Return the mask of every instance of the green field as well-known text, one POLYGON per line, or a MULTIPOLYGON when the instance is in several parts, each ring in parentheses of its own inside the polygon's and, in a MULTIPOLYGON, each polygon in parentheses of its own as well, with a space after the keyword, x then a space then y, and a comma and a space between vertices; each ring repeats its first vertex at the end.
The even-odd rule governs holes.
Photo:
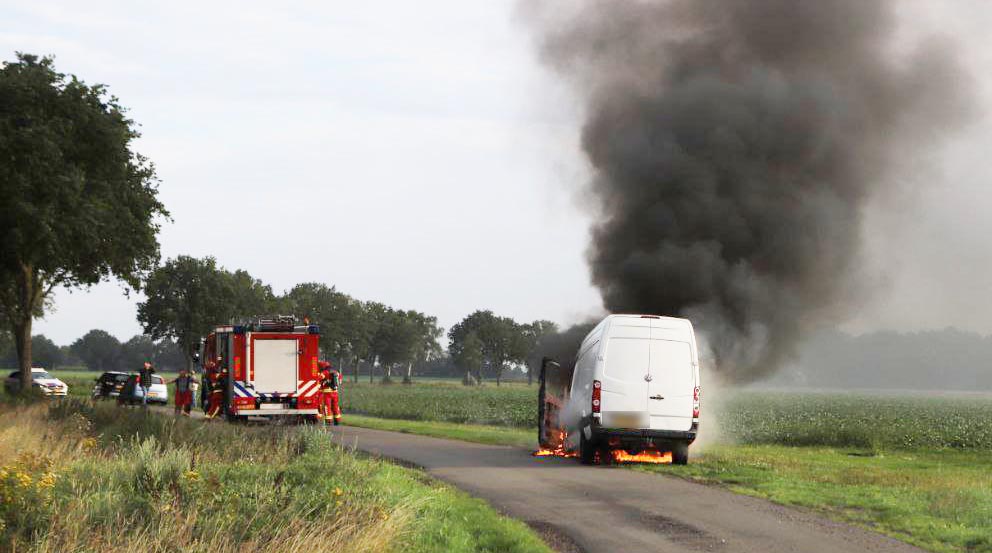
POLYGON ((545 552, 549 550, 525 524, 502 517, 484 503, 427 477, 424 473, 360 455, 333 446, 323 428, 247 427, 197 421, 71 399, 54 402, 0 404, 0 551, 48 552, 93 551, 207 552, 211 553, 309 551, 320 552, 436 551, 545 552))
MULTIPOLYGON (((702 438, 692 450, 692 460, 687 467, 639 465, 630 467, 722 486, 783 504, 812 509, 828 516, 881 532, 936 552, 992 552, 992 398, 985 396, 951 395, 938 396, 853 393, 804 393, 741 391, 719 402, 703 400, 702 438)), ((451 381, 389 386, 348 383, 342 393, 346 424, 487 443, 534 447, 537 387, 521 386, 467 388, 451 381)))
MULTIPOLYGON (((899 395, 856 393, 802 393, 742 391, 714 406, 703 396, 702 433, 706 433, 706 425, 719 421, 718 439, 737 444, 755 444, 846 447, 868 449, 949 449, 992 450, 992 397, 899 395)), ((533 429, 537 419, 537 387, 518 384, 503 386, 468 387, 449 381, 387 386, 347 382, 342 393, 342 406, 346 411, 383 418, 505 426, 533 429)))

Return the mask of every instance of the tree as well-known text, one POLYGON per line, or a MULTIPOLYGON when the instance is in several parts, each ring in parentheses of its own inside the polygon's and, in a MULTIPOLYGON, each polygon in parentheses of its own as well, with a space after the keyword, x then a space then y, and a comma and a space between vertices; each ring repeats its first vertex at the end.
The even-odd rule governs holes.
POLYGON ((200 259, 187 256, 179 256, 154 271, 148 279, 145 291, 147 300, 138 304, 138 320, 142 323, 145 332, 154 340, 169 338, 177 341, 186 359, 186 368, 192 369, 194 350, 211 326, 228 320, 232 313, 232 296, 234 288, 228 275, 216 266, 216 260, 211 257, 200 259))
POLYGON ((181 347, 176 341, 169 339, 164 339, 155 342, 155 350, 153 356, 155 365, 165 370, 177 371, 186 366, 186 358, 181 347))
POLYGON ((284 302, 280 302, 274 295, 270 286, 251 276, 247 271, 237 270, 232 273, 220 270, 230 289, 227 294, 229 300, 227 318, 234 320, 245 320, 261 316, 278 314, 284 302))
POLYGON ((476 381, 481 383, 482 371, 484 361, 483 344, 476 332, 471 331, 463 339, 457 353, 452 355, 454 362, 461 368, 476 375, 476 381))
POLYGON ((156 358, 157 347, 154 341, 148 335, 136 335, 127 341, 121 344, 116 365, 119 369, 127 371, 135 371, 142 367, 143 362, 153 362, 157 367, 159 364, 156 358))
POLYGON ((384 344, 381 355, 382 361, 387 371, 386 379, 391 379, 391 368, 396 365, 406 365, 405 382, 411 382, 412 367, 415 362, 422 361, 439 352, 440 348, 437 341, 442 331, 437 325, 436 318, 414 311, 389 310, 384 320, 382 335, 384 344))
POLYGON ((389 338, 388 329, 386 325, 391 309, 380 302, 365 302, 363 306, 363 322, 362 333, 358 338, 364 355, 363 357, 369 364, 370 383, 374 382, 374 370, 377 363, 388 344, 389 338))
MULTIPOLYGON (((461 359, 466 338, 473 332, 481 342, 484 364, 488 363, 491 374, 496 377, 497 385, 501 384, 502 373, 507 364, 512 362, 523 363, 527 354, 527 341, 524 335, 523 327, 508 317, 499 317, 488 311, 475 311, 449 330, 449 351, 453 359, 461 359)), ((477 376, 481 383, 482 373, 481 367, 477 376)))
POLYGON ((33 318, 41 315, 55 287, 85 287, 115 277, 135 290, 159 261, 158 220, 169 215, 157 197, 157 181, 152 163, 130 148, 139 134, 117 99, 108 95, 103 85, 89 86, 77 78, 56 72, 51 58, 18 53, 16 62, 5 62, 0 70, 0 204, 0 312, 13 333, 24 390, 30 389, 30 371, 32 360, 31 334, 33 318))
POLYGON ((526 359, 528 378, 528 385, 532 384, 534 371, 540 368, 541 360, 539 353, 541 342, 549 337, 558 333, 558 326, 553 322, 545 320, 538 320, 524 326, 523 331, 523 336, 526 341, 525 348, 527 352, 526 359))
POLYGON ((90 370, 99 371, 104 371, 116 369, 120 361, 121 345, 118 339, 107 332, 99 329, 93 329, 72 344, 72 350, 90 370))
POLYGON ((48 369, 52 369, 63 362, 63 353, 59 346, 43 335, 36 335, 32 337, 32 349, 33 365, 48 369))
POLYGON ((312 282, 295 285, 284 297, 288 309, 295 315, 308 318, 312 322, 318 324, 321 330, 321 348, 326 355, 341 360, 347 357, 354 357, 355 326, 359 324, 362 308, 361 303, 325 284, 312 282))

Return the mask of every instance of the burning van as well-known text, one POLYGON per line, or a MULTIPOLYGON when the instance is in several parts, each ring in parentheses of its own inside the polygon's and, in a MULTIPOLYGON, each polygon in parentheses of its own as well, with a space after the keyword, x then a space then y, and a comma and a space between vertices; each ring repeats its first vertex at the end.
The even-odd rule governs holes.
POLYGON ((545 358, 542 364, 539 406, 539 443, 544 450, 564 455, 577 455, 585 464, 600 460, 688 463, 688 446, 696 439, 699 420, 699 375, 697 347, 692 325, 685 319, 647 315, 610 315, 599 324, 584 338, 573 362, 545 358))

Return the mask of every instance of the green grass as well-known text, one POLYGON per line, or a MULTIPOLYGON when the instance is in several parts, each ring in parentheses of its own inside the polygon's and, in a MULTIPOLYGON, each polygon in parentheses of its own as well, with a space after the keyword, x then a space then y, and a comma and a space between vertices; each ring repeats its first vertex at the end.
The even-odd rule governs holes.
POLYGON ((532 427, 537 419, 536 408, 537 387, 514 383, 497 387, 491 384, 479 387, 466 387, 455 381, 431 381, 409 385, 398 384, 386 385, 346 382, 342 392, 342 408, 350 412, 385 418, 522 427, 532 427))
POLYGON ((889 452, 867 457, 862 451, 819 447, 758 446, 720 446, 709 448, 686 467, 638 465, 635 470, 672 474, 702 482, 721 485, 738 492, 765 498, 781 504, 805 507, 880 532, 933 551, 944 552, 992 552, 992 458, 985 452, 944 450, 939 452, 889 452))
POLYGON ((506 445, 527 448, 536 446, 536 432, 518 428, 513 428, 440 422, 420 421, 411 421, 379 418, 352 414, 348 414, 344 420, 345 424, 352 426, 421 435, 493 445, 506 445))
POLYGON ((35 551, 210 551, 214 553, 241 551, 493 551, 549 551, 524 523, 502 517, 484 503, 427 477, 424 473, 346 451, 331 444, 322 428, 249 427, 206 423, 71 399, 47 404, 5 404, 0 419, 0 550, 35 551))
MULTIPOLYGON (((704 401, 703 429, 719 420, 720 434, 704 447, 693 447, 693 459, 687 467, 636 465, 630 467, 722 486, 782 504, 809 508, 830 517, 872 529, 937 552, 992 552, 992 398, 985 396, 942 396, 851 393, 800 393, 740 391, 717 407, 704 401)), ((536 417, 536 386, 467 388, 453 383, 416 384, 412 386, 359 386, 349 383, 343 392, 345 404, 360 411, 377 417, 356 416, 346 411, 346 424, 485 443, 534 447, 533 421, 536 417), (460 421, 500 421, 499 425, 461 425, 460 421), (494 414, 504 403, 510 416, 494 414)))

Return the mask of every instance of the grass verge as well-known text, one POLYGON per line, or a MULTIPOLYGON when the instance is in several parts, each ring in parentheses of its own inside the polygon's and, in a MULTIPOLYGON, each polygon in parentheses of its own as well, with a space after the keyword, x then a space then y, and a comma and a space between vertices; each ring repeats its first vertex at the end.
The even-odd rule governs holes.
POLYGON ((70 399, 50 404, 4 405, 0 417, 0 550, 41 552, 110 551, 196 552, 279 551, 549 551, 523 523, 502 517, 482 502, 426 477, 422 472, 354 454, 331 445, 324 430, 214 425, 70 399))
POLYGON ((349 415, 344 419, 347 425, 365 428, 384 430, 493 445, 506 445, 527 448, 532 448, 536 446, 536 432, 519 428, 437 422, 388 419, 359 415, 349 415))

